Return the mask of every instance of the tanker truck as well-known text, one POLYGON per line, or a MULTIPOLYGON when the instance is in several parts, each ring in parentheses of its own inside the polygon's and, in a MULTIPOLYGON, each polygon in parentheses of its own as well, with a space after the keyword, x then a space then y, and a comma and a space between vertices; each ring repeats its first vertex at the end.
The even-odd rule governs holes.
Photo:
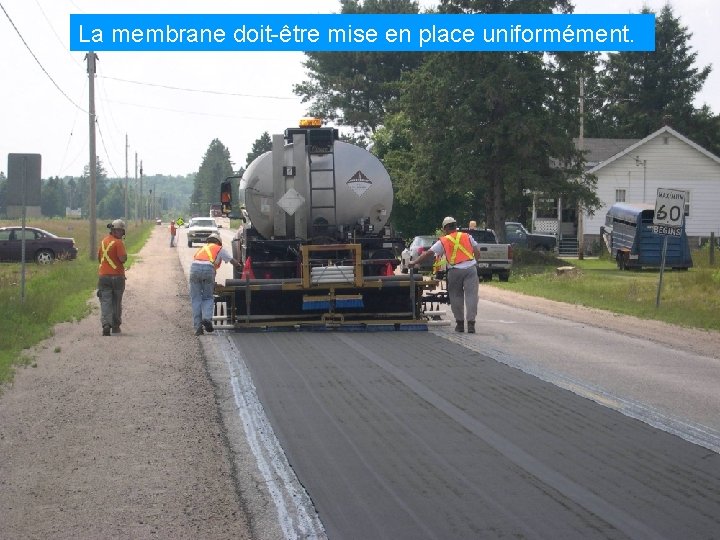
MULTIPOLYGON (((335 128, 325 127, 316 119, 309 119, 272 137, 272 150, 256 158, 245 170, 237 185, 240 225, 232 242, 232 254, 243 266, 234 270, 233 278, 215 288, 216 322, 237 329, 306 329, 427 329, 426 321, 438 319, 431 292, 438 283, 418 275, 395 275, 399 254, 405 246, 403 240, 395 236, 389 223, 393 202, 393 189, 389 175, 380 161, 364 148, 341 141, 335 128)), ((233 212, 232 194, 237 177, 223 182, 220 195, 224 214, 233 212)))

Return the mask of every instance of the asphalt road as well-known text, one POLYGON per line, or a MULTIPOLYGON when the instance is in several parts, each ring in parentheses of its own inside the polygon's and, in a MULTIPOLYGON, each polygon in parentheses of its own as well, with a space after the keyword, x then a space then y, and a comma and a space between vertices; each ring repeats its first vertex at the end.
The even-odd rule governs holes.
POLYGON ((308 493, 329 538, 447 539, 476 538, 713 538, 720 530, 720 455, 624 415, 432 333, 395 332, 386 334, 310 333, 247 334, 228 336, 239 357, 248 367, 259 398, 291 466, 308 493))
POLYGON ((207 352, 217 359, 210 371, 229 402, 224 413, 237 455, 252 455, 276 515, 265 518, 279 523, 282 538, 378 539, 551 538, 716 538, 720 529, 720 414, 717 360, 673 350, 646 341, 481 300, 482 321, 475 336, 458 335, 443 327, 429 332, 236 334, 221 332, 207 340, 207 352))

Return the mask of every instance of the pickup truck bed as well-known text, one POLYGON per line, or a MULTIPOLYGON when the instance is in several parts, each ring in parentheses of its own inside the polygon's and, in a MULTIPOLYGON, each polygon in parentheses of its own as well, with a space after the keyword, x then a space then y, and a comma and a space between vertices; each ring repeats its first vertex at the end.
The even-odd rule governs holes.
POLYGON ((510 274, 512 263, 512 246, 508 244, 498 244, 496 233, 491 229, 459 229, 463 232, 470 234, 480 246, 481 255, 477 262, 478 278, 483 281, 491 281, 494 274, 497 275, 500 281, 508 281, 510 274))

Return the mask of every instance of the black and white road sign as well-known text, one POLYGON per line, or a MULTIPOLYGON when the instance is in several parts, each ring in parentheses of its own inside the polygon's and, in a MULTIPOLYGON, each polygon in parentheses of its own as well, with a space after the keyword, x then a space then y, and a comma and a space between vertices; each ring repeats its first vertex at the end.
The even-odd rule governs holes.
POLYGON ((655 225, 661 225, 669 227, 676 227, 681 228, 683 224, 685 204, 685 191, 672 189, 658 188, 653 223, 655 225))

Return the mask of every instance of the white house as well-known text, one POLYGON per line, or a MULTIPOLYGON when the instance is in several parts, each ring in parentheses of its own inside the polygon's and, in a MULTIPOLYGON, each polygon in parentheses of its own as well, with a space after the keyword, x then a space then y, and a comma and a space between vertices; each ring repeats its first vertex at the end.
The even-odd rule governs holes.
POLYGON ((682 190, 686 192, 686 232, 692 244, 703 238, 708 238, 711 232, 720 238, 720 158, 668 126, 664 126, 643 139, 600 139, 586 138, 583 145, 587 152, 587 173, 595 175, 597 179, 596 193, 603 205, 591 215, 584 213, 579 219, 574 209, 565 208, 562 201, 551 199, 556 205, 556 214, 551 217, 552 209, 548 208, 543 216, 541 209, 533 214, 533 229, 559 234, 562 247, 563 239, 573 244, 578 235, 578 230, 582 230, 585 252, 601 243, 600 228, 604 224, 607 210, 614 202, 645 203, 654 205, 658 188, 682 190))

